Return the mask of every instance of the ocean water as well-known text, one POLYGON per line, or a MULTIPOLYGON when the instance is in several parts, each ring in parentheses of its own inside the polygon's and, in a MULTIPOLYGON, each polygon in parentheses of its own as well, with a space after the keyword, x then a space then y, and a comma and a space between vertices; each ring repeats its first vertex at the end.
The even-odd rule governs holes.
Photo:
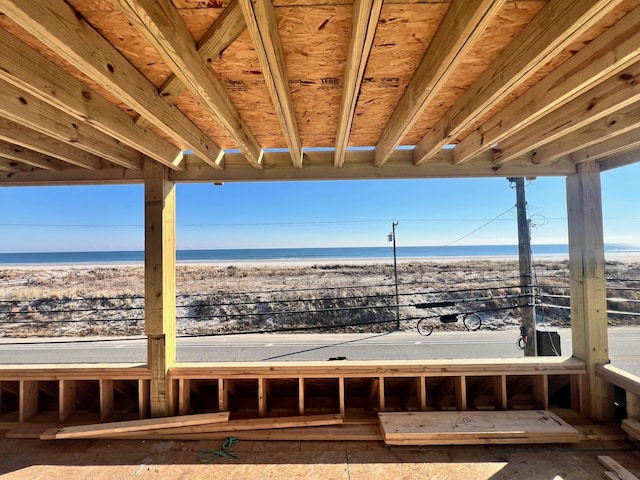
MULTIPOLYGON (((355 259, 393 259, 393 247, 348 247, 312 248, 239 249, 197 250, 177 250, 177 261, 184 263, 210 262, 223 261, 256 261, 319 260, 336 259, 340 260, 355 259)), ((144 255, 142 251, 100 251, 98 252, 47 252, 25 253, 0 253, 0 265, 44 265, 67 264, 102 264, 143 263, 144 255)), ((448 246, 442 247, 430 246, 397 247, 397 258, 472 257, 497 257, 518 255, 518 245, 472 245, 470 246, 448 246)), ((564 256, 568 255, 568 246, 563 244, 532 245, 533 255, 555 255, 564 256)), ((640 253, 640 245, 606 244, 605 253, 640 253)))

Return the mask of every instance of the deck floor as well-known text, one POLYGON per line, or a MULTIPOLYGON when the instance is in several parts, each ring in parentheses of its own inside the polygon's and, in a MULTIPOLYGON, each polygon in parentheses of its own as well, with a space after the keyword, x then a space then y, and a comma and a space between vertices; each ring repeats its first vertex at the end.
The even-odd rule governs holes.
POLYGON ((127 478, 152 479, 288 479, 389 480, 393 479, 482 480, 558 480, 604 478, 604 468, 597 461, 597 455, 609 455, 637 476, 640 476, 640 452, 630 444, 622 441, 583 441, 574 445, 553 445, 422 447, 388 447, 380 442, 312 442, 242 441, 231 448, 239 459, 219 459, 205 465, 198 462, 198 451, 220 448, 220 441, 136 441, 70 440, 61 441, 15 440, 0 438, 0 474, 3 479, 58 479, 66 478, 100 480, 127 478))

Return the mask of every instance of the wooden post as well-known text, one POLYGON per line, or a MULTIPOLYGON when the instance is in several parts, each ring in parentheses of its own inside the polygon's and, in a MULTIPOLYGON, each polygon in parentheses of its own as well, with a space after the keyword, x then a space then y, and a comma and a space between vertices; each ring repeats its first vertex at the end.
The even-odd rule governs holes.
POLYGON ((536 333, 536 317, 534 304, 535 302, 533 286, 531 243, 531 228, 530 221, 527 216, 525 186, 525 179, 521 177, 511 179, 516 184, 518 237, 519 253, 520 290, 523 297, 518 301, 521 308, 522 322, 523 326, 526 330, 528 340, 525 345, 524 352, 525 356, 537 356, 536 333))
POLYGON ((175 363, 176 348, 175 344, 176 328, 175 267, 175 192, 174 184, 168 180, 168 168, 152 160, 147 160, 145 164, 145 332, 148 338, 148 364, 151 371, 151 386, 150 405, 152 418, 173 414, 169 394, 168 369, 175 363))
POLYGON ((573 355, 585 361, 587 370, 586 393, 587 402, 585 414, 595 420, 607 420, 613 417, 612 387, 596 376, 595 367, 598 363, 604 363, 609 360, 607 331, 606 294, 604 267, 604 249, 600 173, 598 164, 594 162, 585 162, 577 165, 577 174, 567 177, 567 194, 570 272, 571 320, 573 355))

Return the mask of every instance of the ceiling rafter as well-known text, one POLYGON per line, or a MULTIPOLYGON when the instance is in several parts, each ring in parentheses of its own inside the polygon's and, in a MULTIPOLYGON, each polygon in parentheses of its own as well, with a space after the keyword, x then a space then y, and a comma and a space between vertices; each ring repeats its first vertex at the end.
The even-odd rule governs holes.
POLYGON ((251 39, 259 60, 262 70, 262 74, 269 92, 294 166, 298 168, 303 168, 303 160, 302 147, 290 90, 275 12, 271 0, 239 0, 251 39))
POLYGON ((502 164, 525 153, 538 149, 544 145, 553 142, 594 122, 610 115, 640 100, 640 61, 625 69, 567 103, 562 107, 545 116, 513 135, 501 141, 498 149, 494 150, 494 159, 496 164, 502 164))
POLYGON ((473 46, 495 15, 499 12, 506 0, 453 0, 404 93, 386 125, 375 149, 375 166, 382 166, 390 157, 403 138, 444 85, 448 77, 462 61, 465 55, 473 46))
POLYGON ((501 53, 497 58, 464 93, 417 145, 414 153, 416 166, 426 162, 444 146, 505 97, 540 68, 550 61, 589 28, 599 21, 621 2, 618 0, 550 0, 545 6, 523 30, 501 53))
POLYGON ((629 131, 592 145, 581 148, 571 153, 570 157, 574 163, 579 163, 584 161, 597 160, 631 150, 635 150, 640 148, 640 128, 629 131))
POLYGON ((48 104, 36 97, 23 91, 13 85, 0 80, 0 114, 12 121, 52 137, 60 141, 72 144, 78 148, 108 160, 116 164, 127 168, 142 169, 142 154, 136 150, 122 144, 115 139, 105 134, 48 104))
POLYGON ((544 163, 570 154, 576 151, 633 131, 637 135, 640 124, 640 101, 613 113, 570 133, 553 142, 544 145, 535 151, 533 159, 534 163, 544 163))
POLYGON ((170 0, 113 0, 139 32, 158 52, 177 77, 182 81, 201 104, 216 120, 225 131, 234 141, 250 163, 256 168, 261 168, 262 150, 252 133, 243 121, 220 81, 214 73, 198 54, 195 44, 187 27, 170 0))
POLYGON ((618 154, 605 158, 598 162, 600 166, 600 170, 601 172, 625 166, 636 163, 640 161, 640 149, 636 149, 618 154))
POLYGON ((158 96, 155 86, 149 81, 121 54, 63 0, 39 0, 35 2, 27 2, 20 0, 3 0, 2 10, 7 16, 74 66, 87 74, 104 88, 149 119, 159 128, 178 141, 182 148, 191 150, 214 168, 221 168, 223 153, 221 149, 177 109, 173 108, 158 96))
POLYGON ((15 144, 82 168, 94 171, 100 170, 102 166, 101 158, 88 152, 81 150, 70 144, 57 140, 39 132, 31 129, 0 116, 0 140, 15 144))
MULTIPOLYGON (((198 53, 203 60, 209 64, 221 56, 222 52, 228 48, 240 35, 247 28, 244 19, 238 0, 232 0, 197 44, 197 49, 198 53)), ((168 104, 174 104, 186 88, 180 79, 173 74, 166 81, 159 90, 159 94, 168 104)), ((136 124, 141 127, 145 127, 149 125, 149 121, 141 115, 136 118, 136 124)))
POLYGON ((458 144, 454 150, 454 163, 459 164, 471 159, 484 150, 498 143, 504 138, 517 132, 547 114, 559 108, 577 96, 592 88, 640 59, 640 7, 638 7, 562 64, 543 79, 487 121, 458 144))
POLYGON ((376 30, 382 8, 383 0, 355 0, 353 10, 353 17, 352 28, 343 84, 343 88, 340 112, 336 137, 334 156, 334 166, 339 167, 343 166, 354 117, 358 98, 369 56, 372 48, 376 30))
POLYGON ((62 166, 60 163, 48 156, 8 142, 0 141, 0 157, 7 159, 16 161, 31 166, 51 171, 62 170, 62 166))
MULTIPOLYGON (((127 145, 176 170, 182 159, 182 151, 149 130, 144 130, 135 126, 131 117, 101 96, 87 88, 84 84, 50 61, 5 31, 0 29, 0 79, 10 83, 58 109, 71 115, 127 145)), ((140 162, 132 162, 130 168, 141 168, 140 162)))

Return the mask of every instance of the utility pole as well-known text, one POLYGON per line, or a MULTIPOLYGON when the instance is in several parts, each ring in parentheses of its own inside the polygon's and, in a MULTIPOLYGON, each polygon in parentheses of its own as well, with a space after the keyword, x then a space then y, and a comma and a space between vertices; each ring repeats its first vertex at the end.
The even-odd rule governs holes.
POLYGON ((521 177, 507 179, 511 183, 515 183, 518 231, 519 259, 519 265, 521 292, 522 297, 519 302, 521 307, 522 322, 526 332, 526 340, 524 351, 525 356, 537 356, 536 337, 536 325, 535 302, 533 283, 533 268, 531 250, 531 221, 527 217, 525 187, 525 179, 521 177))
POLYGON ((399 330, 400 328, 400 317, 399 302, 398 279, 397 266, 396 243, 396 227, 399 223, 396 221, 392 221, 392 232, 389 236, 389 240, 393 241, 394 270, 395 284, 396 315, 396 329, 399 330))

